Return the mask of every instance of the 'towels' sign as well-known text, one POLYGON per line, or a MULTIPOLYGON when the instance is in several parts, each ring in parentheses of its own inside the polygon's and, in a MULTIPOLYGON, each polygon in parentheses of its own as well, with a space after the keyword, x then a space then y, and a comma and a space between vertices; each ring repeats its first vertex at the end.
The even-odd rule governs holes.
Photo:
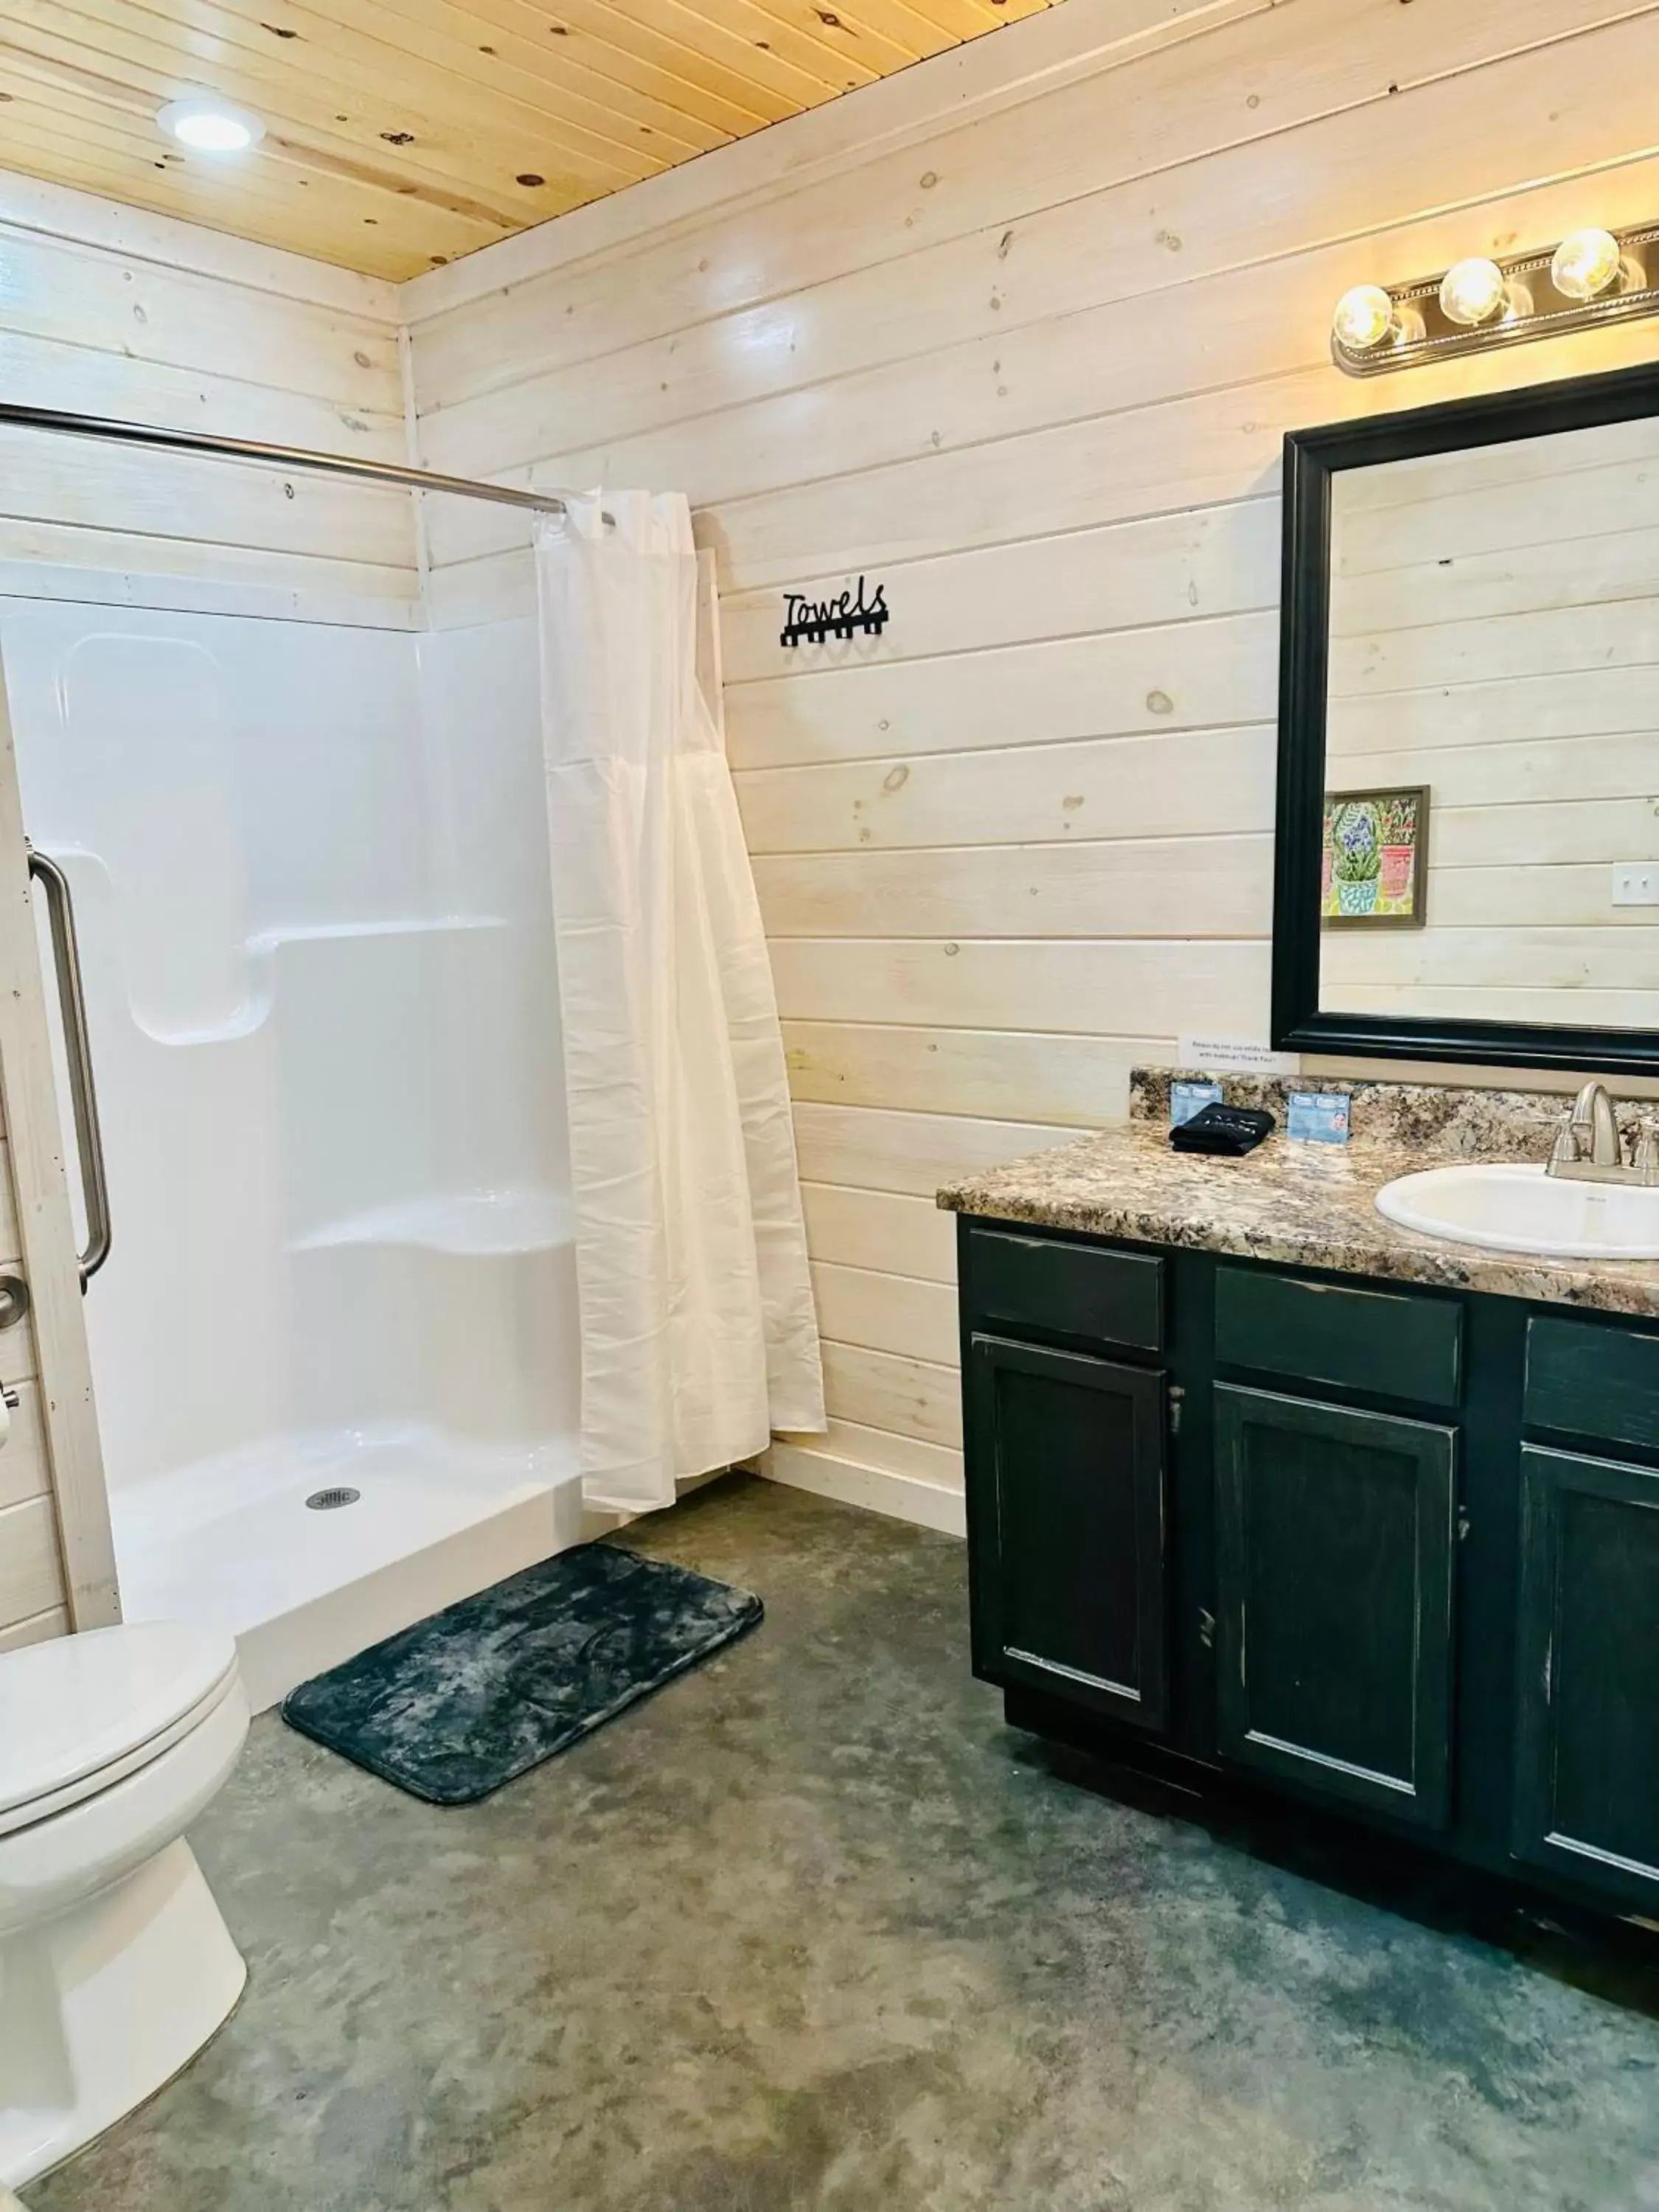
POLYGON ((786 623, 779 641, 785 648, 805 643, 822 643, 830 637, 849 640, 858 629, 867 635, 880 635, 890 617, 883 585, 876 586, 872 597, 866 598, 866 578, 860 576, 856 593, 847 588, 834 598, 819 601, 795 592, 785 592, 786 623))

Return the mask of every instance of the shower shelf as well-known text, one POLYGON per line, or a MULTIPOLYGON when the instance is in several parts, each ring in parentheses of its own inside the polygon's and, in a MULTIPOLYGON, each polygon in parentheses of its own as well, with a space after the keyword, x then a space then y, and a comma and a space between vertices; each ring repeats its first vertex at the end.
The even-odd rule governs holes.
POLYGON ((468 1258, 526 1255, 568 1248, 574 1234, 569 1199, 554 1191, 511 1189, 424 1196, 400 1200, 328 1224, 289 1243, 289 1251, 307 1252, 353 1246, 407 1247, 468 1258))
POLYGON ((150 1042, 172 1048, 192 1048, 241 1041, 257 1033, 269 1020, 277 1000, 276 969, 281 957, 301 947, 508 931, 514 926, 507 917, 489 915, 453 915, 437 918, 404 918, 291 927, 262 931, 243 940, 241 949, 246 981, 242 1002, 222 1019, 193 1027, 161 1024, 142 1014, 124 987, 123 1003, 135 1027, 150 1042))

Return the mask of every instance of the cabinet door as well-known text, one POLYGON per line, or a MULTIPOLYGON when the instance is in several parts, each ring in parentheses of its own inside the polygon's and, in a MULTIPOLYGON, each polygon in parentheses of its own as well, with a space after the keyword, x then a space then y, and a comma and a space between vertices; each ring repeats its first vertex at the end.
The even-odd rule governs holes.
POLYGON ((975 1664, 991 1680, 1041 1689, 1157 1730, 1165 1726, 1167 1706, 1164 1373, 980 1334, 971 1340, 968 1445, 975 1546, 975 1664))
POLYGON ((1517 1700, 1517 1765, 1512 1848, 1523 1861, 1570 1872, 1651 1909, 1659 1892, 1659 1472, 1531 1446, 1522 1449, 1522 1538, 1517 1700))
POLYGON ((1218 1471, 1218 1742, 1224 1755, 1314 1790, 1427 1827, 1443 1827, 1449 1814, 1454 1431, 1444 1427, 1224 1384, 1214 1389, 1218 1471))

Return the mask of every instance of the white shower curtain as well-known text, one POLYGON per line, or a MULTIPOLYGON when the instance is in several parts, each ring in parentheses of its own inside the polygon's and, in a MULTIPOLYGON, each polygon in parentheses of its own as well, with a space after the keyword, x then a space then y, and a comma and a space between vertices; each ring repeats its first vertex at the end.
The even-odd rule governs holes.
POLYGON ((682 495, 591 494, 538 526, 545 763, 571 1144, 582 1346, 581 1466, 587 1502, 632 1512, 670 1504, 680 1480, 757 1453, 775 1430, 817 1431, 825 1427, 818 1344, 775 1000, 753 883, 719 726, 697 682, 697 577, 689 509, 682 495))

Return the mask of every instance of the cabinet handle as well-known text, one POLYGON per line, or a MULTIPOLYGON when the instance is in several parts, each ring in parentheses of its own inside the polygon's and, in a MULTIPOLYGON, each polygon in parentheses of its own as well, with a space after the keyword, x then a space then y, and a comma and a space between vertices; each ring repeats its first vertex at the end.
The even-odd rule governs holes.
POLYGON ((1216 1624, 1215 1616, 1206 1609, 1200 1608, 1199 1613, 1199 1629, 1200 1642, 1206 1649, 1213 1649, 1216 1624))
POLYGON ((1180 1433, 1182 1405, 1186 1394, 1184 1387, 1172 1383, 1168 1388, 1168 1397, 1170 1411, 1170 1425, 1171 1435, 1180 1433))

